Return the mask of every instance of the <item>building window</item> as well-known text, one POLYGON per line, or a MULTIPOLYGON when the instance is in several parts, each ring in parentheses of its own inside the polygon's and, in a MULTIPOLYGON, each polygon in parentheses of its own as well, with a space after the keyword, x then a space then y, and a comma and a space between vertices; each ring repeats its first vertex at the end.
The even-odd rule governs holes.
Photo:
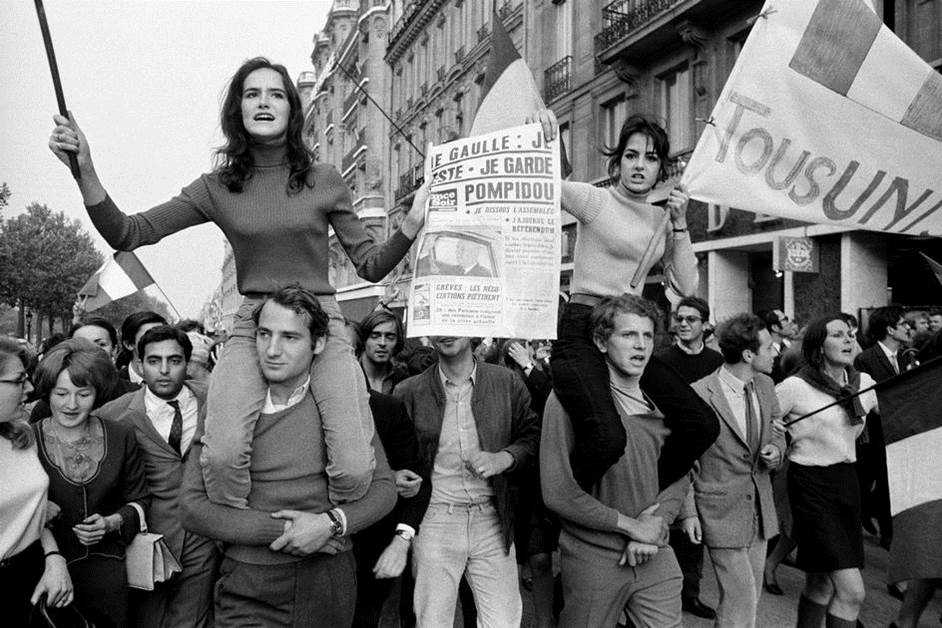
POLYGON ((686 64, 681 67, 664 75, 659 79, 660 89, 660 115, 668 122, 666 127, 673 154, 684 152, 693 148, 693 92, 691 82, 691 73, 689 68, 686 64))
POLYGON ((560 139, 563 145, 566 158, 569 162, 570 166, 572 166, 572 156, 571 135, 571 131, 569 123, 563 123, 559 125, 560 139))
POLYGON ((613 147, 617 146, 619 133, 622 125, 628 116, 628 110, 627 101, 623 95, 602 104, 602 116, 601 141, 604 146, 609 147, 613 147))

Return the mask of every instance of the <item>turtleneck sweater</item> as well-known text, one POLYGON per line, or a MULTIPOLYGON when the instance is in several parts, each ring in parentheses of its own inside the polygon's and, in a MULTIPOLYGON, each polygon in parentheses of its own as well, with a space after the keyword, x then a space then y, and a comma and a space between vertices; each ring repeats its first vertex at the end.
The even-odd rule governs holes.
MULTIPOLYGON (((627 292, 640 295, 644 284, 632 289, 630 283, 646 248, 666 210, 656 206, 630 198, 620 191, 619 186, 603 189, 590 184, 563 181, 561 207, 578 220, 571 292, 602 296, 618 295, 627 292)), ((662 260, 666 277, 674 291, 681 295, 690 295, 696 290, 698 279, 696 259, 688 233, 674 234, 669 231, 656 245, 655 254, 647 268, 642 269, 645 277, 656 260, 662 260)))
POLYGON ((404 257, 412 241, 399 231, 383 243, 377 243, 366 231, 353 209, 347 185, 333 165, 315 164, 306 186, 296 193, 289 192, 287 187, 290 171, 284 146, 257 146, 251 148, 255 166, 241 193, 230 192, 222 183, 217 172, 203 174, 170 200, 141 213, 128 216, 121 211, 110 197, 86 209, 95 227, 113 249, 127 251, 157 242, 166 236, 194 225, 212 221, 222 230, 232 246, 237 272, 237 284, 240 294, 268 293, 295 282, 317 294, 331 294, 335 292, 328 279, 329 228, 333 230, 362 278, 374 282, 381 280, 404 257))

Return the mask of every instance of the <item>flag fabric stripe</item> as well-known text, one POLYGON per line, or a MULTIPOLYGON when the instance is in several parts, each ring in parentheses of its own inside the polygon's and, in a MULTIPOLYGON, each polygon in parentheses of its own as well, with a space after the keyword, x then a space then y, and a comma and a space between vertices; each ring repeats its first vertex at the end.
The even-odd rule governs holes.
POLYGON ((901 121, 906 113, 924 82, 927 71, 925 64, 915 52, 907 48, 900 48, 896 37, 888 28, 881 28, 867 56, 864 60, 846 96, 852 100, 894 121, 901 121))
POLYGON ((927 263, 930 269, 933 273, 939 282, 942 283, 942 265, 923 253, 920 253, 927 263))
POLYGON ((942 142, 942 99, 942 75, 935 71, 930 70, 926 79, 901 121, 902 124, 918 132, 938 140, 942 142))
MULTIPOLYGON (((482 85, 481 100, 468 136, 481 135, 521 124, 538 111, 546 108, 529 68, 518 52, 498 15, 494 12, 492 19, 491 49, 482 85)), ((572 171, 562 137, 559 138, 561 177, 566 178, 572 171)))
POLYGON ((942 498, 942 458, 939 454, 942 449, 942 427, 886 445, 887 470, 890 493, 891 511, 893 515, 924 503, 942 498))
POLYGON ((889 445, 929 430, 942 427, 942 387, 938 386, 942 379, 942 357, 937 357, 924 363, 891 379, 880 383, 877 388, 878 398, 885 443, 889 445))
POLYGON ((152 284, 156 283, 155 281, 134 253, 122 251, 115 253, 114 258, 124 271, 137 290, 142 289, 152 284))
POLYGON ((858 0, 826 0, 818 4, 789 65, 792 69, 842 95, 846 95, 854 81, 882 25, 879 17, 858 0))
POLYGON ((156 283, 144 266, 133 252, 117 252, 106 261, 89 279, 78 292, 79 297, 84 297, 84 307, 87 312, 93 311, 115 300, 128 296, 156 283))

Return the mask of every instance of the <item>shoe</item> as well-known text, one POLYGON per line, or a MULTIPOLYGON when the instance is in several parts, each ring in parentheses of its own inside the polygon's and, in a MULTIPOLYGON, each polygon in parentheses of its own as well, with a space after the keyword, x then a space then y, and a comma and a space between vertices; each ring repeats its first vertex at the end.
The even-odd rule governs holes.
POLYGON ((716 618, 716 613, 714 609, 708 606, 696 598, 691 599, 683 599, 682 606, 683 611, 698 617, 711 620, 716 618))
POLYGON ((890 596, 898 600, 902 601, 904 596, 903 592, 897 584, 893 583, 887 585, 887 591, 890 596))
POLYGON ((766 592, 773 595, 780 596, 784 594, 784 592, 773 577, 771 580, 765 577, 764 576, 763 582, 763 586, 766 592))

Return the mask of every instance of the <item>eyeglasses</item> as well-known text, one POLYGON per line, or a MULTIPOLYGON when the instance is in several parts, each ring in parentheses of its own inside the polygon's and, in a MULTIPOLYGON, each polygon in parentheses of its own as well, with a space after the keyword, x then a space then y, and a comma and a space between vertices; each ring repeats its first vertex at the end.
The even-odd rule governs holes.
POLYGON ((674 316, 675 320, 679 323, 685 322, 692 325, 693 324, 702 321, 702 318, 697 316, 687 315, 689 316, 674 316))
POLYGON ((22 372, 17 378, 13 379, 0 379, 0 383, 8 383, 23 387, 29 380, 28 374, 26 372, 22 372))

